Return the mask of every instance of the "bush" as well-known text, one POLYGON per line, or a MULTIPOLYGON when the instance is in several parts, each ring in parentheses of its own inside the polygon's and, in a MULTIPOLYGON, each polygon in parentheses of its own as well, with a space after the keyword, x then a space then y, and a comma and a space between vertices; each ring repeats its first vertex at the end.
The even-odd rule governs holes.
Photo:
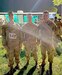
POLYGON ((58 43, 58 45, 56 49, 57 54, 60 56, 62 53, 62 42, 58 43))

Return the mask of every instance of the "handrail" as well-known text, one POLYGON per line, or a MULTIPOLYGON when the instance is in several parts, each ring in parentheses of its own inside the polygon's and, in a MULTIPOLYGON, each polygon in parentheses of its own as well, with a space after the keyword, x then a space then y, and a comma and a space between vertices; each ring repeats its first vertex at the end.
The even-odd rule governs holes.
MULTIPOLYGON (((27 14, 34 15, 40 15, 44 13, 42 12, 25 12, 21 13, 13 12, 13 14, 20 15, 29 15, 27 14)), ((8 12, 0 12, 0 15, 4 15, 9 13, 8 12)), ((56 12, 49 12, 49 14, 56 14, 56 12)))

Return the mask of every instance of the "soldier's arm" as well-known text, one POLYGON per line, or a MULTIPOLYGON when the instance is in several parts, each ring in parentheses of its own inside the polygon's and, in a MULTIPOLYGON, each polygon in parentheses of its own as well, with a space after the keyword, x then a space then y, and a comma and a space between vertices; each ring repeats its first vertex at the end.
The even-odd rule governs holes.
POLYGON ((0 27, 2 27, 3 22, 1 18, 0 19, 0 27))
POLYGON ((7 25, 2 25, 2 43, 4 47, 7 45, 6 35, 6 31, 7 25))
POLYGON ((2 28, 2 43, 4 47, 6 44, 6 29, 2 28))
POLYGON ((37 37, 36 42, 37 40, 37 45, 39 45, 41 40, 40 37, 41 32, 39 31, 41 30, 40 25, 37 27, 37 37))
POLYGON ((54 22, 50 20, 50 25, 52 26, 52 30, 55 31, 55 30, 57 27, 57 26, 54 22))
POLYGON ((7 22, 3 21, 5 20, 0 19, 0 27, 7 27, 7 22))

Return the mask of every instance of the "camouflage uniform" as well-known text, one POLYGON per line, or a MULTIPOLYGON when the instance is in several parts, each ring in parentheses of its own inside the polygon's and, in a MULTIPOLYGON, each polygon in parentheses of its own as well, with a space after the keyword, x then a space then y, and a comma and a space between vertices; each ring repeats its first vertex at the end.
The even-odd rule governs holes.
POLYGON ((62 40, 62 22, 61 24, 60 31, 60 36, 62 40))
POLYGON ((19 57, 20 49, 21 40, 21 36, 20 31, 21 33, 20 28, 20 26, 13 22, 9 22, 7 25, 3 25, 2 27, 3 31, 2 29, 3 32, 2 36, 3 34, 3 43, 6 48, 8 53, 9 63, 9 67, 13 67, 14 62, 14 58, 15 56, 15 60, 18 65, 19 61, 19 57), (5 32, 5 33, 4 34, 4 32, 5 32))
POLYGON ((62 39, 62 22, 60 20, 62 19, 59 19, 59 21, 54 21, 57 26, 55 33, 58 39, 62 39))
POLYGON ((61 21, 58 21, 57 25, 59 33, 59 37, 61 37, 62 39, 61 34, 62 36, 62 25, 61 21))
POLYGON ((49 69, 47 71, 49 75, 52 75, 52 66, 54 54, 56 44, 55 40, 55 36, 54 31, 55 33, 56 24, 54 24, 54 22, 49 19, 49 13, 46 9, 43 13, 42 20, 40 21, 40 25, 39 26, 40 30, 41 42, 40 41, 41 45, 41 49, 42 59, 41 70, 40 75, 44 75, 43 74, 45 70, 45 62, 46 56, 46 52, 47 50, 49 64, 49 69), (43 28, 42 29, 42 27, 43 27, 43 28))
POLYGON ((54 21, 57 26, 55 32, 55 33, 58 39, 59 37, 60 39, 60 24, 59 26, 60 22, 58 21, 54 21))
MULTIPOLYGON (((2 23, 2 19, 0 17, 0 25, 1 27, 2 23)), ((0 27, 0 35, 2 34, 2 28, 0 27)))
MULTIPOLYGON (((46 59, 46 50, 48 54, 48 61, 52 63, 53 62, 53 57, 54 57, 54 50, 55 50, 55 48, 52 42, 54 41, 52 36, 52 37, 49 39, 49 42, 51 42, 51 44, 48 43, 48 42, 45 41, 42 41, 42 39, 41 39, 40 43, 42 44, 40 46, 41 47, 41 54, 42 54, 42 63, 45 64, 45 59, 46 59), (50 41, 51 40, 51 41, 50 41)), ((54 30, 56 26, 54 25, 54 23, 51 21, 50 20, 46 23, 53 31, 56 31, 54 30)), ((48 35, 48 32, 47 32, 47 35, 45 36, 45 40, 46 38, 48 39, 47 36, 48 35)), ((37 27, 41 30, 41 25, 37 27)), ((51 32, 51 35, 53 36, 54 33, 51 32)), ((40 33, 41 34, 41 38, 42 38, 42 32, 40 33)), ((46 32, 45 32, 46 33, 46 32)), ((45 34, 44 34, 45 35, 45 34)))
POLYGON ((25 49, 26 49, 26 59, 27 59, 27 61, 29 63, 30 55, 32 51, 32 55, 33 55, 35 62, 37 62, 37 42, 36 41, 37 40, 36 37, 33 34, 36 33, 36 29, 38 28, 34 24, 31 23, 31 24, 29 23, 24 26, 23 26, 23 28, 22 28, 25 34, 24 35, 25 35, 24 44, 25 45, 25 49), (32 34, 33 33, 33 34, 32 34))

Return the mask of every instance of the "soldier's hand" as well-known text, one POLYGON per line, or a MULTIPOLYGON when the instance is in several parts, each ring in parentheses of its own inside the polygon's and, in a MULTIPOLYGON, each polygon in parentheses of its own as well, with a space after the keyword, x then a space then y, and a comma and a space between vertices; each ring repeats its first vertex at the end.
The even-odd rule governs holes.
POLYGON ((4 25, 3 24, 3 21, 1 17, 0 19, 0 26, 4 25))

